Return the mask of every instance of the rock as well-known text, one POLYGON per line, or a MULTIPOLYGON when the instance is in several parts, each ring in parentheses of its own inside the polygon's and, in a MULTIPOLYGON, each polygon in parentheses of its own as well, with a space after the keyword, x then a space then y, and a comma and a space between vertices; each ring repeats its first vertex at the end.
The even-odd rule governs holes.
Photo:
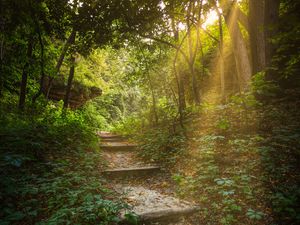
MULTIPOLYGON (((122 196, 124 201, 130 206, 130 211, 138 217, 138 225, 191 225, 196 223, 190 223, 185 219, 190 219, 191 215, 195 215, 196 212, 199 211, 199 207, 191 202, 184 201, 166 193, 162 189, 165 187, 169 186, 167 182, 162 180, 163 174, 158 165, 149 165, 145 162, 143 163, 135 156, 137 153, 137 147, 136 145, 125 140, 120 141, 120 136, 108 133, 109 132, 102 132, 98 134, 102 139, 101 150, 102 148, 104 156, 109 162, 108 169, 102 172, 102 173, 109 181, 114 183, 114 189, 122 196), (159 185, 159 191, 153 189, 151 184, 155 179, 159 185), (134 180, 147 181, 140 185, 134 185, 134 180), (125 184, 127 179, 130 184, 125 184)), ((120 225, 127 225, 131 224, 127 217, 133 214, 128 214, 128 209, 121 211, 120 219, 121 219, 120 225)))
MULTIPOLYGON (((89 100, 99 96, 102 94, 102 90, 100 88, 96 87, 87 87, 78 82, 74 81, 73 82, 70 95, 70 97, 69 104, 71 108, 77 108, 81 106, 86 102, 89 100)), ((61 79, 54 79, 52 83, 52 86, 49 95, 49 99, 56 101, 63 100, 65 97, 66 91, 66 87, 65 82, 61 79)), ((48 85, 48 81, 47 79, 45 83, 46 84, 43 88, 43 92, 45 96, 47 94, 47 90, 46 86, 48 85)))
MULTIPOLYGON (((144 187, 139 187, 129 186, 127 187, 116 187, 116 191, 125 193, 125 200, 132 208, 136 215, 138 215, 140 220, 141 224, 150 224, 154 223, 163 224, 167 224, 174 221, 178 222, 181 217, 185 217, 190 215, 198 211, 200 208, 188 202, 169 196, 161 194, 154 190, 149 189, 144 187)), ((124 216, 125 212, 123 212, 123 223, 120 224, 126 224, 126 220, 124 216)))

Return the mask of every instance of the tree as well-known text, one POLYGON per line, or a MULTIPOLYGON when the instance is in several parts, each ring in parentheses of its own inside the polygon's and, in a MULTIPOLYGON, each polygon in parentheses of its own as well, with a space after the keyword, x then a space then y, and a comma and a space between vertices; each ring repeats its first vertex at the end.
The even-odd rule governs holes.
POLYGON ((30 66, 30 62, 32 57, 33 47, 33 41, 32 37, 30 37, 27 44, 27 55, 26 53, 27 58, 25 63, 23 67, 22 74, 22 78, 20 87, 19 104, 19 108, 20 110, 24 110, 25 105, 26 93, 27 83, 28 79, 28 75, 30 66))
POLYGON ((251 55, 253 74, 255 74, 265 69, 266 64, 265 35, 265 22, 264 24, 265 19, 264 15, 266 10, 265 7, 265 1, 249 1, 249 20, 250 22, 249 27, 250 47, 251 51, 251 55))
MULTIPOLYGON (((278 29, 278 25, 280 0, 265 0, 264 15, 264 23, 265 47, 265 64, 268 68, 271 67, 272 59, 274 55, 275 51, 275 46, 272 42, 272 39, 276 36, 278 29)), ((267 78, 273 80, 275 71, 268 71, 267 76, 267 78)))
POLYGON ((224 17, 230 36, 234 54, 237 71, 237 75, 239 82, 241 91, 248 88, 252 75, 252 71, 247 49, 246 44, 241 31, 238 21, 239 15, 239 11, 238 7, 235 2, 228 2, 227 0, 226 4, 221 4, 222 9, 224 17))
POLYGON ((221 94, 224 99, 225 93, 225 73, 224 69, 225 65, 224 66, 225 61, 224 56, 224 38, 223 27, 222 14, 219 8, 218 7, 216 2, 214 2, 214 7, 218 15, 219 36, 219 56, 220 72, 221 94))
MULTIPOLYGON (((70 63, 70 68, 68 80, 66 88, 66 91, 64 101, 64 108, 67 108, 69 104, 70 95, 72 86, 72 84, 75 72, 75 59, 76 61, 75 54, 76 54, 75 52, 71 52, 70 63)), ((71 36, 70 44, 73 45, 75 44, 76 35, 76 31, 73 29, 71 36), (73 34, 75 35, 72 35, 73 34)))

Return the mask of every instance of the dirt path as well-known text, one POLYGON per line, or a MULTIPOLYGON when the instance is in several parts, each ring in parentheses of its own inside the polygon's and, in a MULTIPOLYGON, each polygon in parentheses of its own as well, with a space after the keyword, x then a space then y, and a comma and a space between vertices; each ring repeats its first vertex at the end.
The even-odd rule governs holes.
MULTIPOLYGON (((138 149, 136 145, 127 141, 119 136, 104 132, 102 132, 98 135, 102 138, 101 145, 104 157, 108 162, 108 169, 102 173, 110 180, 110 186, 122 196, 123 200, 131 206, 134 213, 138 215, 141 222, 138 224, 152 224, 163 225, 167 224, 178 225, 195 225, 199 223, 190 221, 190 216, 199 210, 198 207, 189 202, 183 201, 175 197, 174 192, 169 180, 168 174, 162 171, 159 165, 148 164, 140 160, 137 156, 138 149)), ((124 210, 122 217, 126 213, 124 210)))

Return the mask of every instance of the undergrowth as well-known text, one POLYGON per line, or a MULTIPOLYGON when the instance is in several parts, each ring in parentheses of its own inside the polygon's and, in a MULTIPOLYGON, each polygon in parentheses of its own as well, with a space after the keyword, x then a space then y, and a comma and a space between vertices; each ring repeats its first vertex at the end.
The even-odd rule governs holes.
POLYGON ((264 74, 260 73, 253 78, 252 87, 248 92, 234 95, 225 104, 213 105, 204 103, 185 119, 185 132, 180 132, 177 124, 177 132, 169 128, 175 125, 171 123, 154 126, 143 127, 140 120, 136 119, 129 122, 123 121, 121 128, 125 131, 134 131, 140 146, 140 155, 147 160, 161 163, 169 167, 179 197, 197 202, 201 207, 201 212, 197 215, 202 224, 222 224, 226 225, 237 224, 299 224, 300 218, 299 158, 300 141, 299 106, 299 91, 295 89, 289 90, 281 90, 273 83, 264 80, 264 74))
POLYGON ((294 90, 290 92, 286 91, 279 96, 258 102, 251 92, 234 96, 231 101, 224 105, 216 106, 212 109, 201 114, 201 123, 190 124, 191 132, 187 150, 190 157, 181 159, 175 167, 173 179, 177 184, 177 192, 180 197, 194 200, 203 207, 199 216, 204 224, 238 224, 242 222, 248 224, 298 224, 300 220, 299 201, 300 197, 299 178, 299 165, 300 133, 298 92, 294 90))
POLYGON ((83 110, 72 111, 62 109, 61 105, 52 103, 42 104, 32 112, 20 113, 7 107, 6 102, 1 102, 0 132, 0 209, 0 224, 100 224, 105 225, 117 223, 119 210, 128 207, 114 198, 114 194, 103 186, 103 181, 99 175, 103 161, 97 149, 98 140, 95 134, 94 124, 89 123, 87 116, 83 110))
POLYGON ((186 138, 181 132, 171 133, 167 130, 161 129, 155 128, 157 129, 152 129, 142 134, 136 136, 136 140, 139 144, 140 149, 139 156, 147 160, 158 163, 163 164, 166 166, 173 166, 179 158, 183 156, 186 138))

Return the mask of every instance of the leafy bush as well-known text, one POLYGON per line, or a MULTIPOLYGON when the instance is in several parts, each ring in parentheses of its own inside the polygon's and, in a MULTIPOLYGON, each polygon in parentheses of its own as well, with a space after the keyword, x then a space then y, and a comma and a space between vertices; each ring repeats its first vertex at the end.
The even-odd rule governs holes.
POLYGON ((168 131, 161 129, 152 129, 138 136, 138 141, 140 144, 140 148, 141 150, 139 154, 144 158, 155 162, 159 162, 164 163, 168 165, 174 164, 179 157, 183 154, 183 150, 185 139, 184 135, 180 133, 171 133, 168 131))
POLYGON ((99 169, 104 162, 97 150, 98 141, 95 132, 95 125, 91 119, 94 115, 92 110, 82 110, 72 111, 63 109, 61 104, 50 104, 41 104, 39 108, 35 109, 35 113, 28 112, 23 114, 2 107, 0 123, 0 204, 1 210, 0 215, 2 224, 98 224, 105 225, 117 223, 119 210, 128 207, 120 202, 106 199, 113 194, 103 186, 103 182, 99 177, 99 169))
POLYGON ((265 73, 263 72, 259 72, 252 77, 251 90, 252 93, 260 96, 273 97, 275 96, 277 91, 278 91, 278 87, 275 83, 271 81, 267 81, 265 77, 265 73))
POLYGON ((142 120, 136 116, 129 116, 120 121, 115 122, 112 129, 110 129, 114 132, 121 134, 125 136, 129 136, 133 134, 136 134, 140 132, 142 128, 142 120))
POLYGON ((101 114, 101 110, 99 113, 99 111, 95 105, 95 102, 88 102, 90 103, 86 104, 82 110, 85 121, 86 121, 95 129, 102 130, 106 130, 110 129, 110 124, 109 126, 107 119, 101 114))

